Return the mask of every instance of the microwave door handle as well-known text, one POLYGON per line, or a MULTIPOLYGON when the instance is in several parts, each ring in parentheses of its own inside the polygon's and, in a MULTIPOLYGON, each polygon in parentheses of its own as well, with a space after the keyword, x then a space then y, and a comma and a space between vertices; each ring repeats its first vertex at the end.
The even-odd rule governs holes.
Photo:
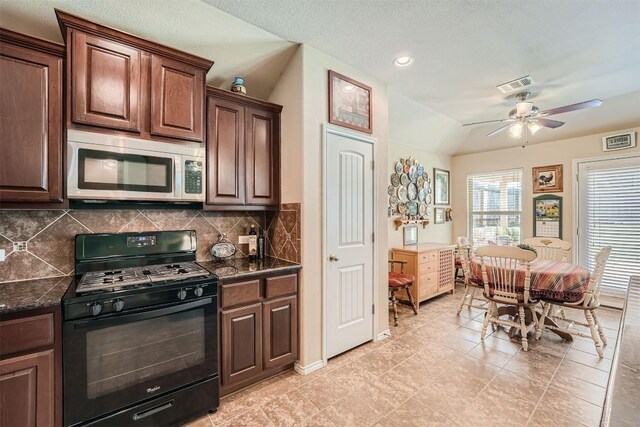
POLYGON ((104 326, 126 322, 140 321, 173 314, 204 306, 209 304, 213 304, 213 298, 207 298, 205 299, 154 310, 125 315, 120 315, 113 317, 98 319, 91 319, 75 322, 73 324, 74 329, 81 329, 89 327, 104 326))

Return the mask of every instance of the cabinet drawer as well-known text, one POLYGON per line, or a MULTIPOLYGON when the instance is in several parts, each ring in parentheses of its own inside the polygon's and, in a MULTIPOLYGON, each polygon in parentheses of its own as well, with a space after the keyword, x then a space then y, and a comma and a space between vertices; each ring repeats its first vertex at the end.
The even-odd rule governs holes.
POLYGON ((436 272, 438 268, 438 266, 436 262, 426 262, 428 263, 423 263, 419 265, 419 274, 420 276, 434 272, 436 272))
POLYGON ((257 280, 226 284, 222 284, 220 289, 221 307, 225 308, 243 304, 247 304, 259 301, 260 299, 260 280, 256 279, 257 280))
POLYGON ((430 262, 435 262, 437 259, 437 251, 432 251, 430 252, 421 253, 418 255, 419 259, 419 263, 430 262))
POLYGON ((420 286, 420 299, 431 296, 437 293, 438 289, 438 277, 437 272, 432 272, 434 273, 430 273, 423 275, 421 275, 419 280, 420 286))
POLYGON ((53 314, 46 314, 42 315, 28 317, 5 321, 0 322, 0 341, 2 344, 0 347, 0 355, 4 355, 52 345, 54 341, 53 314))
POLYGON ((297 274, 290 275, 268 278, 265 281, 265 298, 269 299, 281 296, 288 295, 296 293, 297 289, 297 274))

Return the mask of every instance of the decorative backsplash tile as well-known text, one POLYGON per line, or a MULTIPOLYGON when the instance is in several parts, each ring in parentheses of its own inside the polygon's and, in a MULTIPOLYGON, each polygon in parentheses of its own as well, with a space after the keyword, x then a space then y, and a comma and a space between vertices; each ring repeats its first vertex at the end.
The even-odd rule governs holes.
MULTIPOLYGON (((265 223, 265 214, 261 212, 208 212, 196 210, 30 210, 26 211, 10 210, 0 210, 0 249, 5 249, 6 257, 5 262, 0 262, 0 282, 50 277, 71 274, 74 267, 74 238, 76 234, 87 233, 112 233, 116 232, 188 229, 196 230, 198 239, 197 258, 200 261, 210 260, 209 249, 217 240, 220 233, 225 233, 236 244, 239 235, 246 234, 252 225, 262 227, 265 223), (14 250, 15 243, 26 243, 26 250, 14 250)), ((280 252, 290 260, 292 251, 290 247, 285 251, 270 251, 268 255, 277 256, 280 252)), ((246 257, 247 245, 237 245, 237 257, 246 257)))
POLYGON ((281 204, 279 212, 267 212, 266 217, 267 255, 278 258, 300 263, 301 261, 301 204, 296 203, 290 204, 281 204))

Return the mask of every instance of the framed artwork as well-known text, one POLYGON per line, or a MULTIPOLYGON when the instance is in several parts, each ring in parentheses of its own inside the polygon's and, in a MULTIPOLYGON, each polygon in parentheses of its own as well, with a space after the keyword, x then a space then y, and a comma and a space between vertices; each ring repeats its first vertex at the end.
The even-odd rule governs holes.
POLYGON ((539 167, 534 167, 532 171, 533 193, 563 192, 563 165, 559 164, 560 165, 554 165, 539 167))
POLYGON ((433 170, 434 194, 434 205, 450 205, 450 175, 449 171, 441 169, 435 168, 433 170))
POLYGON ((329 69, 329 123, 341 126, 370 134, 372 133, 371 98, 371 87, 333 71, 329 69))
POLYGON ((533 198, 534 214, 534 237, 552 237, 562 239, 562 197, 553 195, 544 195, 533 198))
POLYGON ((435 219, 434 223, 436 224, 440 224, 445 223, 445 209, 443 208, 434 208, 434 217, 435 219))
POLYGON ((403 243, 405 246, 410 245, 417 244, 418 238, 418 230, 417 225, 408 225, 404 227, 403 232, 403 243))

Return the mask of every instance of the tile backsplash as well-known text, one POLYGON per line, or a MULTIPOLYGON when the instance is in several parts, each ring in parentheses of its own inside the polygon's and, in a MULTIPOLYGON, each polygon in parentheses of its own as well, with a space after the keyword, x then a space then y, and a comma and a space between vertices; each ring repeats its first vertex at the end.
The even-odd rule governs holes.
POLYGON ((238 248, 236 256, 246 257, 247 245, 237 245, 238 236, 247 233, 251 226, 262 227, 267 223, 267 255, 300 262, 299 204, 283 204, 280 212, 267 213, 261 212, 210 212, 193 210, 0 210, 0 249, 5 249, 6 259, 0 263, 0 282, 32 279, 72 274, 74 267, 74 238, 76 234, 95 233, 133 232, 186 229, 197 231, 197 261, 211 260, 209 249, 218 239, 219 234, 224 233, 238 248))

